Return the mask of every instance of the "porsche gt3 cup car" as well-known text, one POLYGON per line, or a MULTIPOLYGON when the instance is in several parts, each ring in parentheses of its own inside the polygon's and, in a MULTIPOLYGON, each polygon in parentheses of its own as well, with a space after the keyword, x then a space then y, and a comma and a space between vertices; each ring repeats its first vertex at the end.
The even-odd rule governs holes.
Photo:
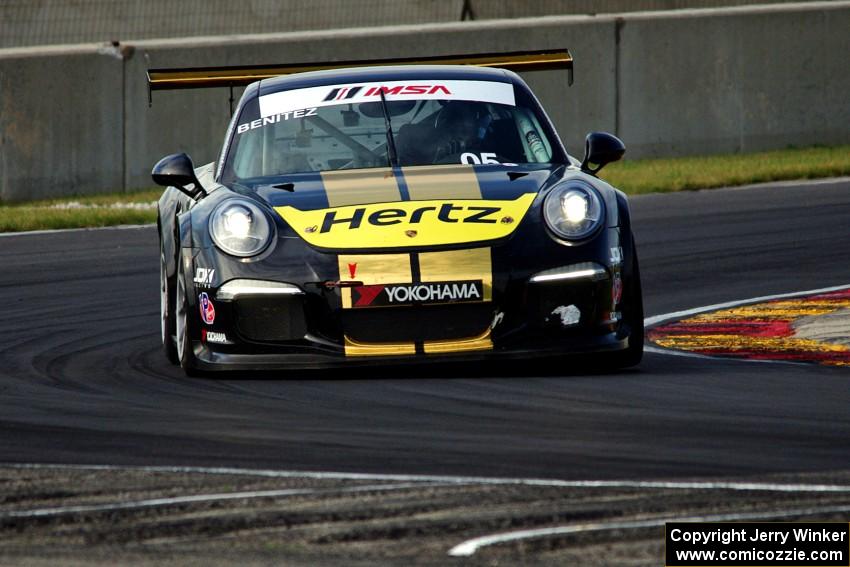
POLYGON ((212 370, 348 365, 366 363, 598 353, 605 365, 628 366, 640 362, 643 346, 643 312, 637 255, 625 195, 595 176, 602 166, 623 156, 623 144, 610 134, 590 133, 582 163, 568 155, 543 109, 521 77, 505 69, 469 66, 410 65, 334 69, 266 79, 249 84, 237 105, 218 161, 195 169, 187 154, 164 157, 152 170, 154 181, 167 187, 159 202, 162 342, 168 358, 190 373, 212 370))

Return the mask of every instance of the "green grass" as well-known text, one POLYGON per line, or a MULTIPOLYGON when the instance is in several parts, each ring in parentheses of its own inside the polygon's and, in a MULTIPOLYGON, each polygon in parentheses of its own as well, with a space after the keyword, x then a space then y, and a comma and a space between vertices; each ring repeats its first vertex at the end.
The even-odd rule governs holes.
MULTIPOLYGON (((771 181, 820 178, 850 175, 850 146, 838 146, 783 150, 746 154, 625 161, 609 165, 600 173, 601 177, 629 194, 690 190, 739 185, 771 181)), ((161 189, 150 189, 144 191, 37 201, 19 204, 0 204, 0 232, 9 232, 48 229, 93 227, 153 223, 156 218, 156 209, 108 208, 114 203, 153 203, 161 194, 161 189), (73 208, 57 208, 73 202, 84 206, 73 208)))
POLYGON ((757 153, 696 157, 636 160, 626 160, 606 166, 600 173, 600 177, 631 195, 658 192, 668 192, 732 186, 771 181, 822 178, 850 175, 850 146, 839 146, 781 150, 757 153))
POLYGON ((129 224, 147 224, 156 222, 156 210, 94 209, 68 210, 47 209, 28 207, 0 207, 0 233, 50 229, 83 228, 113 226, 129 224))
POLYGON ((112 204, 154 203, 162 193, 162 189, 150 189, 131 193, 117 193, 44 200, 22 203, 0 204, 0 232, 13 232, 50 229, 99 227, 127 224, 144 224, 156 222, 156 208, 110 208, 112 204), (79 207, 64 208, 70 204, 79 204, 79 207))
POLYGON ((60 198, 30 201, 14 203, 5 203, 0 200, 0 207, 4 208, 41 207, 46 207, 56 205, 61 205, 73 202, 79 203, 83 205, 107 205, 115 203, 150 203, 158 200, 163 192, 163 188, 152 188, 128 193, 122 192, 108 193, 84 196, 72 196, 60 198))

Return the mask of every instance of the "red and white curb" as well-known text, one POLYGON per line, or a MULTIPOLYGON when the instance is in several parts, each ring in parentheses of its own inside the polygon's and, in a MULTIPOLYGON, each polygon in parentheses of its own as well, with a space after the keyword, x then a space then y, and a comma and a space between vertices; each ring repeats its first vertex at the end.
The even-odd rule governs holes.
POLYGON ((648 340, 664 349, 648 347, 646 351, 664 354, 683 354, 705 356, 720 356, 753 361, 816 363, 834 366, 850 366, 850 286, 844 285, 805 291, 753 298, 660 315, 646 319, 648 340))

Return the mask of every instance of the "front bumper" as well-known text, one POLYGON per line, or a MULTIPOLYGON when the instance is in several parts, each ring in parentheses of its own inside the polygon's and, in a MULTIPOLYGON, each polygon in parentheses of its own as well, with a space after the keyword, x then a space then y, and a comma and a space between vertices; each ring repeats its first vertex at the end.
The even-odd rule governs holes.
MULTIPOLYGON (((510 242, 487 250, 485 296, 479 301, 385 307, 352 308, 339 287, 327 287, 323 283, 348 277, 348 265, 333 254, 322 253, 289 241, 260 262, 238 262, 221 256, 215 249, 183 249, 192 272, 215 266, 215 285, 197 285, 192 300, 205 291, 215 301, 215 322, 209 325, 198 318, 190 323, 190 334, 199 369, 210 370, 345 366, 532 357, 622 350, 628 347, 628 326, 621 321, 623 308, 619 303, 627 259, 623 257, 618 227, 607 228, 590 242, 572 248, 538 236, 542 228, 531 229, 534 237, 518 233, 510 242), (221 294, 235 280, 269 282, 279 290, 268 293, 221 294)), ((473 279, 459 262, 450 267, 461 276, 433 278, 439 281, 473 279)), ((386 269, 391 273, 395 267, 388 262, 386 269)))
POLYGON ((524 360, 559 356, 621 351, 628 347, 628 338, 619 338, 617 333, 613 333, 571 341, 567 344, 533 348, 526 348, 448 353, 392 356, 364 356, 354 357, 316 347, 288 347, 276 353, 227 353, 212 349, 207 346, 195 341, 195 352, 199 370, 206 371, 304 369, 346 368, 371 366, 376 365, 427 364, 497 360, 524 360))
POLYGON ((239 280, 241 285, 226 284, 211 294, 215 297, 216 321, 209 325, 200 324, 199 339, 192 342, 200 370, 332 367, 383 363, 387 364, 533 357, 621 350, 628 346, 615 299, 615 284, 620 278, 618 270, 598 264, 585 262, 536 273, 520 281, 509 281, 495 290, 492 301, 462 304, 425 305, 354 310, 332 309, 325 290, 308 291, 292 284, 267 281, 265 289, 251 284, 251 280, 239 280), (369 332, 369 321, 379 330, 369 332))

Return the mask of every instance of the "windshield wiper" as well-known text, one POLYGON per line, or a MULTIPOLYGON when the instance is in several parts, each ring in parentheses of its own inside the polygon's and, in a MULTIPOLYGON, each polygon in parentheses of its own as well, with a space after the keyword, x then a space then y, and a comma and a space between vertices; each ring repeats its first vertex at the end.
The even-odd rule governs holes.
POLYGON ((386 129, 387 144, 388 152, 387 154, 388 160, 389 167, 398 166, 398 159, 392 131, 391 121, 387 106, 383 88, 380 88, 379 90, 386 129))

